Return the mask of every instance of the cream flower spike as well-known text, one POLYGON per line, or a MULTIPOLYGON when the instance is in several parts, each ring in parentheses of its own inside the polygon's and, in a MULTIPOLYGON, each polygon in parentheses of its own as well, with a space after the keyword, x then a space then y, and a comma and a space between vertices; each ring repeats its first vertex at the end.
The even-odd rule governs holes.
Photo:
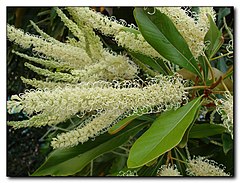
MULTIPOLYGON (((121 21, 117 21, 114 17, 108 17, 101 14, 87 7, 68 7, 67 9, 71 15, 72 15, 74 20, 80 24, 83 22, 94 29, 100 30, 102 34, 109 36, 113 36, 116 41, 119 45, 124 47, 132 51, 139 52, 147 55, 153 57, 160 57, 159 53, 147 43, 143 37, 140 33, 136 34, 129 32, 124 31, 124 27, 125 29, 127 25, 127 23, 122 20, 121 21), (135 42, 135 44, 132 43, 135 42)), ((131 25, 130 27, 137 32, 136 28, 131 25)))
POLYGON ((99 114, 95 117, 89 122, 85 124, 80 126, 80 127, 65 133, 58 134, 57 137, 52 139, 51 144, 51 145, 54 149, 59 148, 65 148, 75 146, 79 144, 79 143, 83 143, 89 140, 94 138, 104 132, 106 131, 104 130, 109 128, 111 124, 114 124, 114 121, 124 112, 122 111, 117 111, 119 110, 114 111, 110 110, 112 111, 106 111, 99 114))
POLYGON ((233 140, 233 130, 234 126, 233 121, 234 123, 233 108, 233 96, 228 92, 226 92, 224 96, 224 98, 216 100, 215 103, 217 107, 217 112, 221 115, 223 122, 223 126, 225 126, 230 134, 233 140))
MULTIPOLYGON (((177 77, 163 76, 160 75, 145 82, 147 86, 142 86, 139 81, 105 82, 100 81, 91 83, 84 82, 79 84, 61 88, 57 88, 50 90, 31 90, 13 98, 7 102, 8 111, 12 111, 16 108, 20 109, 25 113, 30 116, 34 114, 49 116, 50 125, 63 122, 72 116, 78 113, 84 114, 93 111, 120 111, 132 113, 137 113, 140 115, 145 113, 162 112, 174 108, 180 107, 182 101, 186 99, 186 94, 182 79, 177 77)), ((37 118, 31 117, 35 119, 33 126, 41 126, 35 122, 37 118)), ((16 127, 21 127, 16 122, 16 127)), ((46 120, 45 126, 48 124, 48 120, 46 120)), ((14 126, 14 122, 10 125, 14 126)), ((31 119, 29 121, 31 124, 31 119)))
POLYGON ((182 9, 181 7, 157 7, 157 10, 167 15, 172 21, 180 33, 186 41, 189 47, 195 58, 196 58, 201 55, 201 54, 204 50, 205 47, 204 42, 204 37, 208 30, 210 25, 208 21, 206 13, 209 13, 215 20, 215 13, 212 7, 201 7, 199 8, 200 12, 198 16, 196 13, 186 9, 182 9), (191 15, 192 17, 188 16, 191 15))
POLYGON ((225 167, 219 167, 224 165, 218 165, 215 161, 207 159, 203 157, 197 156, 199 157, 195 157, 189 160, 188 161, 187 165, 188 167, 186 170, 187 174, 190 176, 230 176, 230 175, 224 172, 225 167))
POLYGON ((124 110, 129 109, 137 111, 140 108, 151 108, 154 106, 159 105, 159 109, 165 105, 171 106, 175 106, 181 102, 183 96, 185 96, 184 86, 180 78, 163 76, 159 75, 158 77, 152 79, 145 87, 141 87, 138 81, 133 82, 131 81, 115 82, 114 84, 110 82, 105 82, 82 83, 79 84, 74 87, 57 88, 52 90, 32 90, 20 95, 22 105, 26 113, 31 115, 35 112, 46 111, 56 112, 60 109, 70 110, 82 112, 89 112, 93 110, 106 109, 104 110, 117 109, 124 110), (104 85, 100 84, 104 83, 104 85))
POLYGON ((44 58, 54 59, 59 62, 63 62, 68 64, 71 67, 78 68, 80 68, 84 65, 90 64, 92 63, 91 59, 88 55, 84 49, 77 47, 72 46, 68 44, 59 42, 53 42, 46 40, 39 36, 31 35, 28 33, 24 33, 21 29, 17 29, 13 26, 7 25, 7 36, 9 40, 19 45, 23 48, 26 49, 32 47, 33 53, 37 52, 38 56, 42 57, 42 53, 44 56, 44 58))

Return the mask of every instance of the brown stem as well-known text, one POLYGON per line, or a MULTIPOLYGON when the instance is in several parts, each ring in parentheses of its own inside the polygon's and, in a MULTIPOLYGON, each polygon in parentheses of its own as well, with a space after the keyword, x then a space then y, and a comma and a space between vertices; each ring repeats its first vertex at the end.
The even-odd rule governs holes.
POLYGON ((214 89, 222 80, 222 76, 220 76, 218 80, 209 87, 209 89, 214 89))

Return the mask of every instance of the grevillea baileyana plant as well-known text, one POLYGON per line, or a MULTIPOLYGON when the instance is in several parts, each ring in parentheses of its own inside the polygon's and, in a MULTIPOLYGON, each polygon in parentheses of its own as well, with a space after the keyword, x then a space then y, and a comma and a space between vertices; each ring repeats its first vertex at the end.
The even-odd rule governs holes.
MULTIPOLYGON (((22 82, 29 86, 23 92, 9 96, 7 103, 7 112, 11 115, 22 114, 25 119, 10 120, 6 123, 15 130, 19 130, 27 128, 46 128, 46 132, 41 139, 51 152, 43 164, 30 175, 35 176, 163 176, 233 176, 233 142, 234 138, 233 91, 233 32, 231 22, 227 22, 225 17, 230 15, 232 8, 192 7, 153 7, 133 8, 134 23, 128 23, 124 20, 104 15, 95 8, 83 7, 55 7, 50 10, 58 17, 68 34, 62 36, 61 41, 45 33, 38 24, 30 21, 34 33, 27 32, 7 23, 7 37, 8 43, 14 45, 10 52, 18 58, 18 62, 25 61, 24 66, 35 73, 35 77, 30 78, 21 76, 22 82)), ((115 8, 107 8, 114 12, 115 8)))

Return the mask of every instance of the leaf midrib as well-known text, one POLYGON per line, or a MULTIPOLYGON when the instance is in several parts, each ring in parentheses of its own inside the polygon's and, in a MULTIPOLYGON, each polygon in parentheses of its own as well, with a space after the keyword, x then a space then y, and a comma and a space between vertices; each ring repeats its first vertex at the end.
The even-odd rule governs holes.
MULTIPOLYGON (((145 159, 147 156, 149 154, 155 150, 156 146, 160 143, 162 142, 162 141, 165 137, 164 135, 164 137, 160 139, 159 143, 154 146, 153 147, 152 149, 154 149, 148 152, 150 153, 147 154, 147 155, 145 155, 143 159, 145 159)), ((195 105, 200 99, 200 98, 197 100, 196 101, 192 106, 185 114, 184 116, 183 114, 183 116, 180 121, 179 119, 180 122, 182 119, 186 117, 186 116, 189 112, 191 109, 192 111, 192 109, 195 105)), ((180 123, 178 123, 174 126, 172 126, 174 127, 170 129, 172 130, 168 130, 171 131, 173 130, 171 129, 173 129, 180 123)), ((155 158, 151 159, 150 161, 147 162, 149 162, 155 158)), ((169 134, 168 132, 167 134, 169 134)))
MULTIPOLYGON (((190 60, 195 57, 193 57, 189 60, 185 57, 186 56, 182 54, 174 45, 171 41, 169 41, 169 39, 167 39, 167 37, 162 33, 161 32, 158 28, 151 20, 148 16, 146 16, 150 21, 152 25, 156 28, 157 28, 157 31, 160 32, 161 36, 162 34, 164 38, 170 42, 171 44, 175 49, 176 51, 177 49, 178 54, 179 52, 181 56, 186 60, 187 60, 188 64, 189 62, 190 64, 193 68, 198 74, 200 77, 201 75, 197 68, 190 62, 190 60)), ((180 33, 179 34, 182 36, 180 33)))

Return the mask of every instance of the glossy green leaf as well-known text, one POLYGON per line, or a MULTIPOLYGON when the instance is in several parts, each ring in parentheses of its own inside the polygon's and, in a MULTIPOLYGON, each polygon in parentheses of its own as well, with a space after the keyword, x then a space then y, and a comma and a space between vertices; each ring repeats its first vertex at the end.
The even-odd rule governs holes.
MULTIPOLYGON (((193 125, 195 124, 193 123, 191 123, 191 124, 186 131, 182 139, 178 145, 178 147, 183 148, 186 146, 189 138, 189 134, 193 125)), ((200 108, 198 108, 197 113, 196 111, 195 115, 193 122, 194 121, 199 117, 199 112, 200 108)))
POLYGON ((127 163, 129 168, 134 168, 142 166, 170 150, 178 144, 181 140, 188 127, 192 123, 196 113, 200 105, 201 97, 198 97, 184 106, 180 108, 175 111, 174 110, 168 111, 159 116, 148 130, 135 142, 130 150, 129 157, 127 163))
MULTIPOLYGON (((182 148, 184 148, 187 144, 189 137, 189 133, 194 123, 191 123, 191 124, 188 128, 184 134, 183 138, 182 139, 178 145, 177 147, 182 148)), ((194 119, 193 121, 195 121, 194 119)))
POLYGON ((167 71, 169 70, 166 66, 162 60, 157 62, 156 60, 148 56, 144 55, 140 53, 138 53, 130 52, 130 56, 131 55, 137 59, 141 62, 149 66, 159 73, 167 75, 168 73, 167 71))
POLYGON ((128 141, 130 137, 132 137, 140 131, 144 127, 149 123, 140 122, 136 120, 129 125, 122 131, 114 135, 104 134, 96 138, 95 141, 89 141, 85 143, 71 148, 61 149, 54 150, 49 156, 43 165, 32 174, 32 176, 44 176, 48 175, 55 176, 66 176, 74 174, 82 170, 86 165, 99 156, 114 149, 128 141))
POLYGON ((135 8, 134 12, 134 16, 141 33, 147 42, 165 59, 184 68, 185 68, 201 77, 202 77, 198 67, 197 63, 190 50, 185 40, 178 31, 175 26, 170 19, 164 14, 157 10, 155 12, 153 15, 150 15, 147 10, 145 10, 142 8, 135 8))
POLYGON ((207 47, 205 54, 206 52, 207 57, 210 59, 214 56, 222 45, 224 41, 224 39, 221 32, 218 28, 210 15, 208 15, 208 19, 210 23, 210 27, 209 30, 205 36, 204 40, 205 42, 209 42, 208 49, 207 47))
POLYGON ((222 132, 226 131, 226 128, 220 125, 214 124, 195 124, 192 128, 189 134, 189 138, 203 138, 219 134, 224 133, 222 132))

